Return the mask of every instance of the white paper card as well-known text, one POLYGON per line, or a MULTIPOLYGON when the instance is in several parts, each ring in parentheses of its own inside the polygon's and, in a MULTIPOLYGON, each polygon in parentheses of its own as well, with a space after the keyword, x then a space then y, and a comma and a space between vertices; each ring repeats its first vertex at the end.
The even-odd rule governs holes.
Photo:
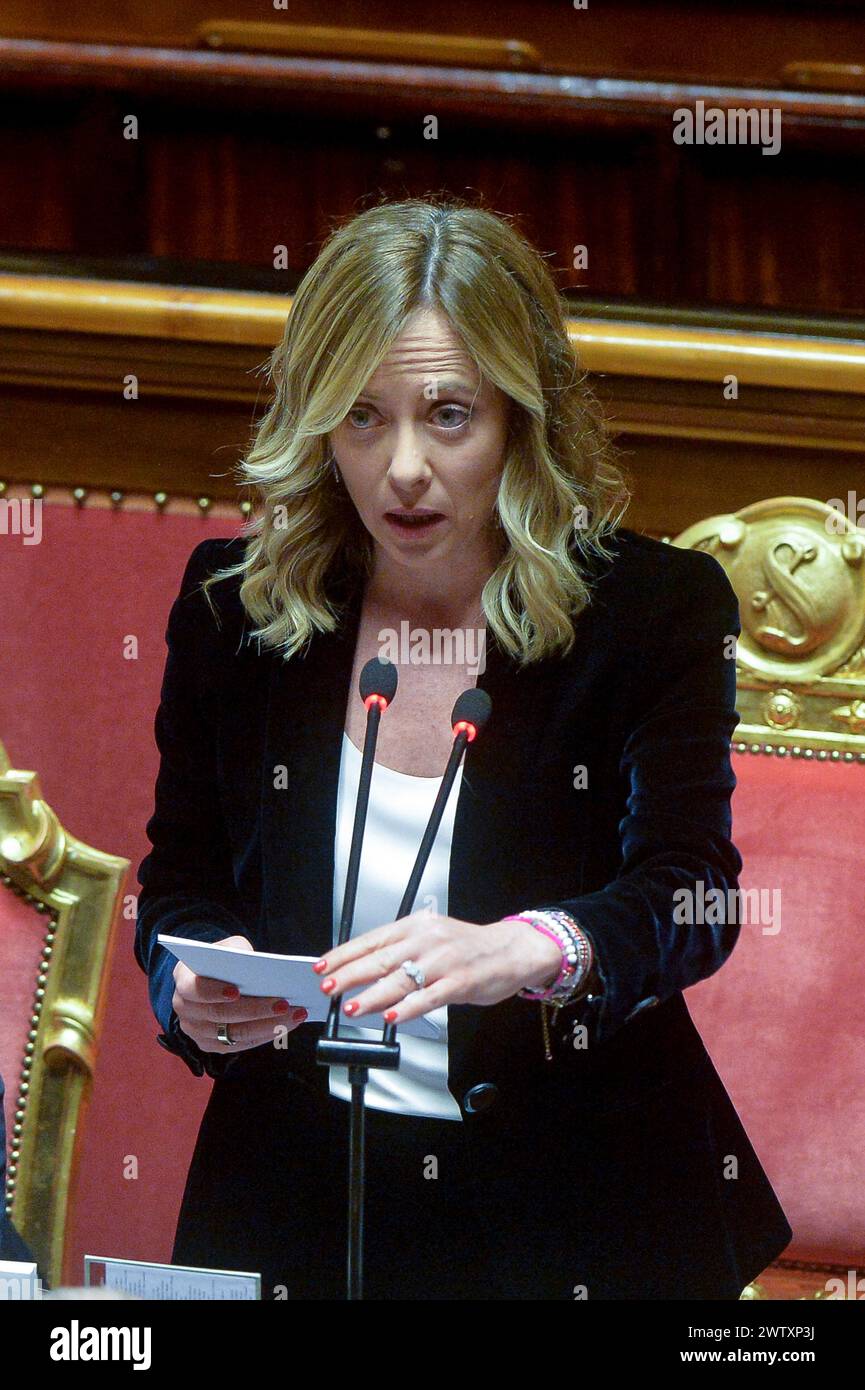
POLYGON ((38 1277, 36 1262, 0 1261, 0 1301, 11 1300, 36 1300, 42 1297, 41 1281, 38 1277))
POLYGON ((85 1286, 109 1288, 141 1299, 173 1301, 195 1300, 210 1301, 247 1301, 261 1298, 261 1274, 232 1271, 224 1271, 85 1255, 85 1286))
MULTIPOLYGON (((250 951, 161 934, 156 939, 196 974, 235 984, 242 994, 255 997, 270 996, 284 997, 293 1006, 307 1008, 309 1022, 324 1022, 327 1017, 331 1001, 320 990, 320 979, 310 968, 316 956, 296 956, 250 951)), ((439 1039, 441 1030, 433 1019, 425 1015, 397 1025, 401 1032, 427 1039, 439 1039)), ((364 1014, 357 1022, 361 1028, 383 1029, 384 1023, 381 1013, 364 1014)), ((367 985, 346 992, 343 998, 350 998, 367 985)), ((349 1021, 340 1016, 340 1033, 349 1021)))

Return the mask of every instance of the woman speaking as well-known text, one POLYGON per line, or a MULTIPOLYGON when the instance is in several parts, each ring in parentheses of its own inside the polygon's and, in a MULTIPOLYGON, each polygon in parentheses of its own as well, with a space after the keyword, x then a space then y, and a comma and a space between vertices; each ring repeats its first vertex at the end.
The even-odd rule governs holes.
POLYGON ((155 730, 161 759, 138 911, 136 946, 166 1047, 215 1079, 186 1184, 173 1255, 176 1263, 261 1272, 264 1298, 344 1297, 349 1089, 345 1072, 316 1062, 322 1028, 286 999, 238 996, 236 989, 194 974, 156 942, 160 932, 255 950, 314 956, 318 989, 341 1002, 342 1033, 380 1037, 363 1019, 378 1013, 399 1026, 428 1015, 438 1036, 400 1034, 400 1069, 369 1071, 364 1274, 366 1298, 733 1299, 790 1241, 790 1227, 688 1013, 682 991, 721 967, 736 943, 739 855, 730 838, 737 601, 716 559, 642 537, 619 524, 628 499, 567 336, 563 304, 542 258, 506 220, 480 209, 440 199, 383 203, 335 230, 300 285, 270 371, 275 393, 240 471, 260 502, 243 536, 196 546, 168 621, 168 657, 155 730), (351 940, 336 947, 366 720, 358 675, 377 654, 398 662, 398 693, 381 718, 351 940), (394 921, 453 742, 450 714, 458 694, 476 684, 492 698, 490 722, 467 748, 410 914, 394 921), (709 896, 728 905, 722 914, 700 911, 709 896))

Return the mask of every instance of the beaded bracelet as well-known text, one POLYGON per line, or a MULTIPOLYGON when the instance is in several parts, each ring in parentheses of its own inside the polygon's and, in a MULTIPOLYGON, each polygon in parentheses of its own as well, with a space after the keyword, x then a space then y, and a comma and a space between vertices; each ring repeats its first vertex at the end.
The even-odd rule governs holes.
POLYGON ((548 1002, 559 1008, 572 1000, 590 974, 593 963, 593 951, 591 941, 571 916, 559 909, 530 910, 522 914, 513 914, 504 920, 523 920, 556 942, 562 953, 562 967, 556 979, 545 989, 522 988, 519 992, 519 997, 542 1002, 548 1002))
POLYGON ((548 1010, 550 1006, 558 1009, 580 997, 595 960, 591 940, 570 915, 558 909, 531 910, 523 914, 513 914, 511 919, 524 921, 556 941, 562 951, 563 961, 562 969, 553 984, 546 991, 520 990, 517 995, 539 1002, 545 1058, 549 1063, 554 1060, 549 1029, 548 1010))
POLYGON ((577 954, 570 939, 562 929, 545 923, 536 915, 513 914, 502 920, 516 920, 525 922, 555 942, 561 952, 562 960, 560 971, 553 983, 546 990, 539 990, 524 988, 518 992, 520 997, 536 999, 550 999, 553 992, 559 989, 566 982, 569 986, 577 965, 577 954))
POLYGON ((557 921, 576 947, 578 961, 574 976, 565 987, 556 987, 551 1001, 555 1007, 561 1007, 579 998, 592 971, 594 963, 594 953, 591 940, 572 916, 559 909, 541 909, 541 916, 548 920, 557 921))

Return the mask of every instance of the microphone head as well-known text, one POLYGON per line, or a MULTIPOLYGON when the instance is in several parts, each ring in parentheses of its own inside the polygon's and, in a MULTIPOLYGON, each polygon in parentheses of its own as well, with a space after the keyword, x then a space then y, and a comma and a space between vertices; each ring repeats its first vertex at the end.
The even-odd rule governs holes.
POLYGON ((487 692, 480 688, 474 687, 461 693, 454 705, 452 713, 452 726, 467 724, 473 727, 474 732, 469 734, 469 741, 482 731, 488 720, 491 712, 492 702, 487 692))
POLYGON ((398 674, 396 666, 386 658, 374 657, 365 664, 359 677, 359 688, 362 700, 366 703, 371 695, 381 696, 388 705, 393 699, 397 690, 398 674))

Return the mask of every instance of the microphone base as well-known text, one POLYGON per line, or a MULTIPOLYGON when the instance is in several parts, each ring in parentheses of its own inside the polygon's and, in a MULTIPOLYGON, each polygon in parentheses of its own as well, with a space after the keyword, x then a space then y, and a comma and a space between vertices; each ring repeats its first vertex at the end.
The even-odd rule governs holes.
POLYGON ((366 1068, 395 1070, 399 1069, 400 1047, 398 1043, 389 1044, 382 1041, 345 1039, 331 1039, 324 1037, 319 1040, 316 1047, 316 1060, 319 1064, 327 1066, 360 1066, 366 1068))

